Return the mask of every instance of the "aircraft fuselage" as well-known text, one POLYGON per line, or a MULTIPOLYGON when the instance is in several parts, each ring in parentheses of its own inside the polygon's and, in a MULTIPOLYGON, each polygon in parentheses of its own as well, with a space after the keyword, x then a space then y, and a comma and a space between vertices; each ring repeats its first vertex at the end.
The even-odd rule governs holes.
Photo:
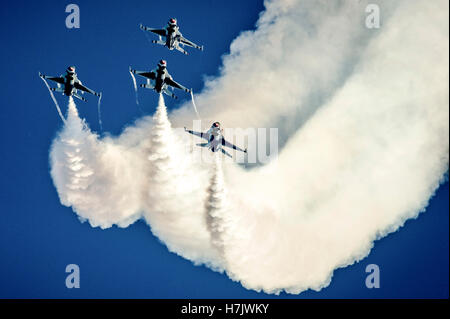
POLYGON ((155 89, 159 94, 164 88, 164 81, 166 76, 166 72, 164 70, 158 69, 156 73, 155 88, 155 89))
POLYGON ((178 33, 176 28, 170 27, 168 27, 167 30, 166 42, 166 46, 171 50, 172 50, 175 48, 177 40, 178 33))
POLYGON ((68 74, 65 75, 64 94, 67 96, 71 96, 73 93, 74 87, 76 80, 76 76, 68 74))
POLYGON ((222 137, 222 133, 221 135, 220 129, 215 129, 211 128, 207 133, 209 134, 208 141, 208 145, 209 149, 213 152, 215 152, 219 151, 222 145, 221 143, 222 137))

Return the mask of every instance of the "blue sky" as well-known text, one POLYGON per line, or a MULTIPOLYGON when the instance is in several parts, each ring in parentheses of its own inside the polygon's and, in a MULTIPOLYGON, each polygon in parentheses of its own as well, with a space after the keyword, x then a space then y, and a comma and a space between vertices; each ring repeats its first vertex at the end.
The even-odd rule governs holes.
MULTIPOLYGON (((241 31, 252 29, 263 6, 262 1, 173 1, 171 7, 155 1, 77 1, 81 11, 81 29, 70 30, 65 27, 65 6, 71 2, 51 1, 15 1, 4 5, 0 15, 2 26, 0 30, 3 42, 1 84, 2 89, 1 128, 2 155, 1 159, 0 298, 287 298, 448 298, 449 272, 449 195, 448 182, 442 185, 431 200, 426 212, 417 219, 408 221, 400 231, 378 241, 368 257, 355 265, 336 271, 330 286, 319 292, 308 291, 296 296, 284 294, 274 296, 247 290, 224 275, 216 273, 204 267, 194 267, 191 262, 171 253, 151 233, 146 223, 138 222, 124 230, 115 227, 105 230, 91 228, 87 223, 81 224, 71 209, 61 205, 49 173, 48 152, 52 140, 62 124, 44 85, 37 75, 39 71, 53 75, 60 75, 68 65, 76 65, 79 77, 87 86, 104 94, 102 101, 104 130, 114 135, 143 114, 151 114, 156 107, 157 95, 149 91, 140 94, 141 110, 136 106, 128 66, 138 69, 152 69, 160 58, 167 59, 169 70, 176 80, 197 92, 202 89, 204 76, 217 76, 223 54, 227 53, 230 43, 241 31), (163 26, 170 17, 177 17, 185 37, 205 46, 204 53, 191 49, 188 57, 150 44, 138 27, 139 23, 156 27, 163 26), (81 267, 81 289, 65 288, 65 266, 72 262, 81 267), (371 263, 379 265, 381 272, 381 288, 368 290, 365 286, 365 266, 371 263)), ((79 114, 86 119, 93 130, 98 130, 96 102, 92 96, 88 103, 78 103, 79 114)), ((67 98, 57 95, 64 112, 67 98)), ((169 109, 181 103, 165 99, 169 109)), ((180 93, 181 99, 189 97, 180 93)))

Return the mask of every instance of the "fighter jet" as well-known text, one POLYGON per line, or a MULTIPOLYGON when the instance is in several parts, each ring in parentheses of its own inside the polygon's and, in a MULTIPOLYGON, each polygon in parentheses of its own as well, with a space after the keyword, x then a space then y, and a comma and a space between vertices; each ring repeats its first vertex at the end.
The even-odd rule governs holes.
POLYGON ((171 18, 164 29, 156 29, 147 27, 140 24, 140 28, 145 31, 148 31, 156 34, 159 36, 159 40, 152 40, 152 44, 153 43, 159 44, 165 46, 170 50, 176 49, 186 55, 189 53, 179 46, 184 46, 186 45, 203 51, 203 47, 196 44, 183 37, 183 36, 179 30, 179 27, 175 18, 171 18))
POLYGON ((157 68, 151 71, 140 71, 129 69, 131 73, 139 75, 143 77, 147 78, 147 84, 140 84, 140 86, 145 88, 152 89, 159 93, 163 92, 168 95, 175 99, 179 98, 169 90, 169 86, 183 90, 190 94, 191 90, 174 81, 170 75, 167 70, 167 62, 164 60, 160 60, 157 68))
POLYGON ((184 128, 186 132, 202 138, 208 141, 207 143, 203 143, 197 144, 197 146, 206 147, 212 151, 212 152, 216 152, 220 150, 222 153, 230 157, 232 157, 225 149, 224 151, 223 146, 228 147, 242 152, 247 153, 247 149, 244 150, 229 142, 224 139, 221 127, 219 122, 214 122, 211 127, 208 131, 204 133, 202 132, 198 132, 186 129, 186 127, 184 128))
POLYGON ((39 72, 39 76, 44 79, 55 81, 57 84, 57 88, 50 88, 51 91, 60 92, 65 95, 69 96, 73 96, 77 98, 86 102, 88 100, 81 96, 77 94, 79 90, 82 95, 85 92, 101 97, 101 93, 98 93, 86 87, 82 83, 78 78, 75 72, 75 66, 69 66, 66 71, 66 74, 58 77, 48 76, 43 74, 39 72))

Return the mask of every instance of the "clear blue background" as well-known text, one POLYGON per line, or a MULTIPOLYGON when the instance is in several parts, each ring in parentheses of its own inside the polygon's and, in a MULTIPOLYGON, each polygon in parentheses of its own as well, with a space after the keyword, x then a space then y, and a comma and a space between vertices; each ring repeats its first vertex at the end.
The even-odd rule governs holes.
MULTIPOLYGON (((188 261, 171 253, 151 233, 147 225, 140 221, 125 229, 112 228, 103 230, 80 223, 71 209, 61 205, 49 173, 48 153, 51 141, 62 125, 46 88, 38 76, 38 70, 53 75, 60 75, 68 65, 76 65, 81 81, 93 89, 103 91, 103 124, 106 131, 116 134, 143 114, 152 114, 156 105, 157 95, 149 91, 140 94, 142 111, 136 106, 128 67, 151 69, 160 58, 167 58, 169 70, 175 79, 198 92, 202 89, 203 76, 217 76, 222 54, 226 53, 232 40, 243 30, 252 29, 263 6, 262 1, 172 1, 172 7, 161 1, 76 1, 81 10, 81 29, 71 31, 65 27, 65 8, 69 1, 29 1, 17 0, 3 3, 0 13, 1 32, 1 123, 0 250, 0 298, 270 298, 274 296, 247 290, 237 283, 204 267, 195 267, 188 261), (150 44, 138 27, 138 23, 156 27, 163 26, 171 16, 178 18, 183 35, 205 47, 204 53, 191 49, 189 57, 150 44), (81 289, 65 288, 65 266, 72 262, 81 267, 81 289)), ((432 199, 426 212, 416 220, 408 221, 401 230, 379 241, 366 259, 352 266, 337 270, 329 287, 319 292, 308 291, 296 296, 281 294, 278 298, 449 298, 449 189, 446 181, 432 199), (365 266, 371 263, 379 264, 381 271, 381 289, 365 288, 365 266)), ((77 103, 81 116, 86 118, 93 130, 98 130, 96 99, 91 97, 89 103, 77 103)), ((65 113, 67 98, 57 95, 65 113)), ((177 107, 176 103, 166 98, 169 107, 177 107)), ((189 98, 179 92, 181 98, 189 98)))

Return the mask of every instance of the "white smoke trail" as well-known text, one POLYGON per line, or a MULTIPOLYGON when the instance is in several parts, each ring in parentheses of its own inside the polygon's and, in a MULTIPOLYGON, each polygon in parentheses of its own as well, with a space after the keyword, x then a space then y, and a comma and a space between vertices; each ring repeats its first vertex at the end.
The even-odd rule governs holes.
POLYGON ((193 92, 191 89, 190 95, 191 93, 191 98, 192 104, 194 108, 197 118, 198 119, 200 119, 200 116, 197 109, 194 98, 193 92))
POLYGON ((79 118, 73 98, 69 97, 67 122, 53 142, 50 153, 51 167, 51 174, 62 204, 66 206, 72 206, 74 210, 82 220, 88 220, 93 227, 107 228, 114 224, 125 227, 132 223, 140 217, 140 182, 146 178, 141 176, 142 160, 139 153, 129 143, 130 138, 123 136, 122 141, 128 141, 124 146, 108 137, 101 141, 96 134, 92 133, 84 121, 79 118))
POLYGON ((48 90, 55 105, 58 113, 60 117, 64 124, 66 121, 62 113, 58 103, 49 85, 46 80, 42 77, 40 77, 44 82, 48 90))
POLYGON ((202 172, 195 167, 191 156, 186 151, 186 147, 178 141, 183 138, 184 131, 176 132, 172 129, 167 116, 167 112, 162 94, 160 94, 157 109, 153 118, 153 127, 151 133, 151 146, 148 157, 150 170, 148 180, 149 184, 144 217, 151 227, 154 234, 162 240, 171 251, 181 254, 196 263, 205 263, 216 269, 221 268, 218 254, 211 245, 209 238, 209 233, 206 227, 204 212, 201 208, 204 202, 204 187, 207 181, 207 172, 202 172))
POLYGON ((211 236, 211 244, 218 250, 222 257, 226 260, 225 255, 225 249, 224 242, 226 234, 227 220, 226 215, 228 210, 227 197, 227 193, 225 187, 225 183, 222 168, 222 163, 220 159, 220 154, 215 154, 215 160, 212 167, 212 174, 209 186, 207 189, 207 197, 205 206, 206 210, 206 216, 207 226, 211 236))
POLYGON ((98 118, 99 122, 100 130, 103 131, 102 123, 101 114, 101 101, 102 95, 101 93, 98 99, 98 118))
POLYGON ((139 107, 138 93, 136 80, 134 75, 131 71, 131 69, 129 72, 132 78, 135 94, 136 105, 137 104, 139 107))
MULTIPOLYGON (((216 118, 229 127, 279 127, 282 148, 276 163, 248 171, 231 165, 225 167, 223 180, 218 166, 211 184, 210 164, 196 161, 186 133, 172 128, 161 96, 153 119, 145 118, 130 126, 118 138, 106 137, 101 140, 88 129, 70 104, 68 122, 53 143, 51 154, 52 176, 62 203, 73 208, 79 216, 95 226, 107 227, 117 224, 124 227, 142 216, 170 250, 198 264, 204 263, 240 282, 247 288, 272 293, 283 291, 298 293, 307 289, 319 290, 328 285, 334 270, 360 260, 368 254, 375 240, 401 227, 407 219, 416 217, 425 207, 448 167, 449 135, 448 110, 448 1, 379 1, 383 24, 379 30, 364 28, 366 2, 294 1, 265 1, 266 11, 260 16, 256 31, 243 33, 231 44, 231 53, 225 57, 220 77, 207 82, 205 91, 196 96, 198 109, 208 118, 216 118)), ((181 128, 192 120, 191 106, 187 104, 171 116, 172 123, 181 128)))

